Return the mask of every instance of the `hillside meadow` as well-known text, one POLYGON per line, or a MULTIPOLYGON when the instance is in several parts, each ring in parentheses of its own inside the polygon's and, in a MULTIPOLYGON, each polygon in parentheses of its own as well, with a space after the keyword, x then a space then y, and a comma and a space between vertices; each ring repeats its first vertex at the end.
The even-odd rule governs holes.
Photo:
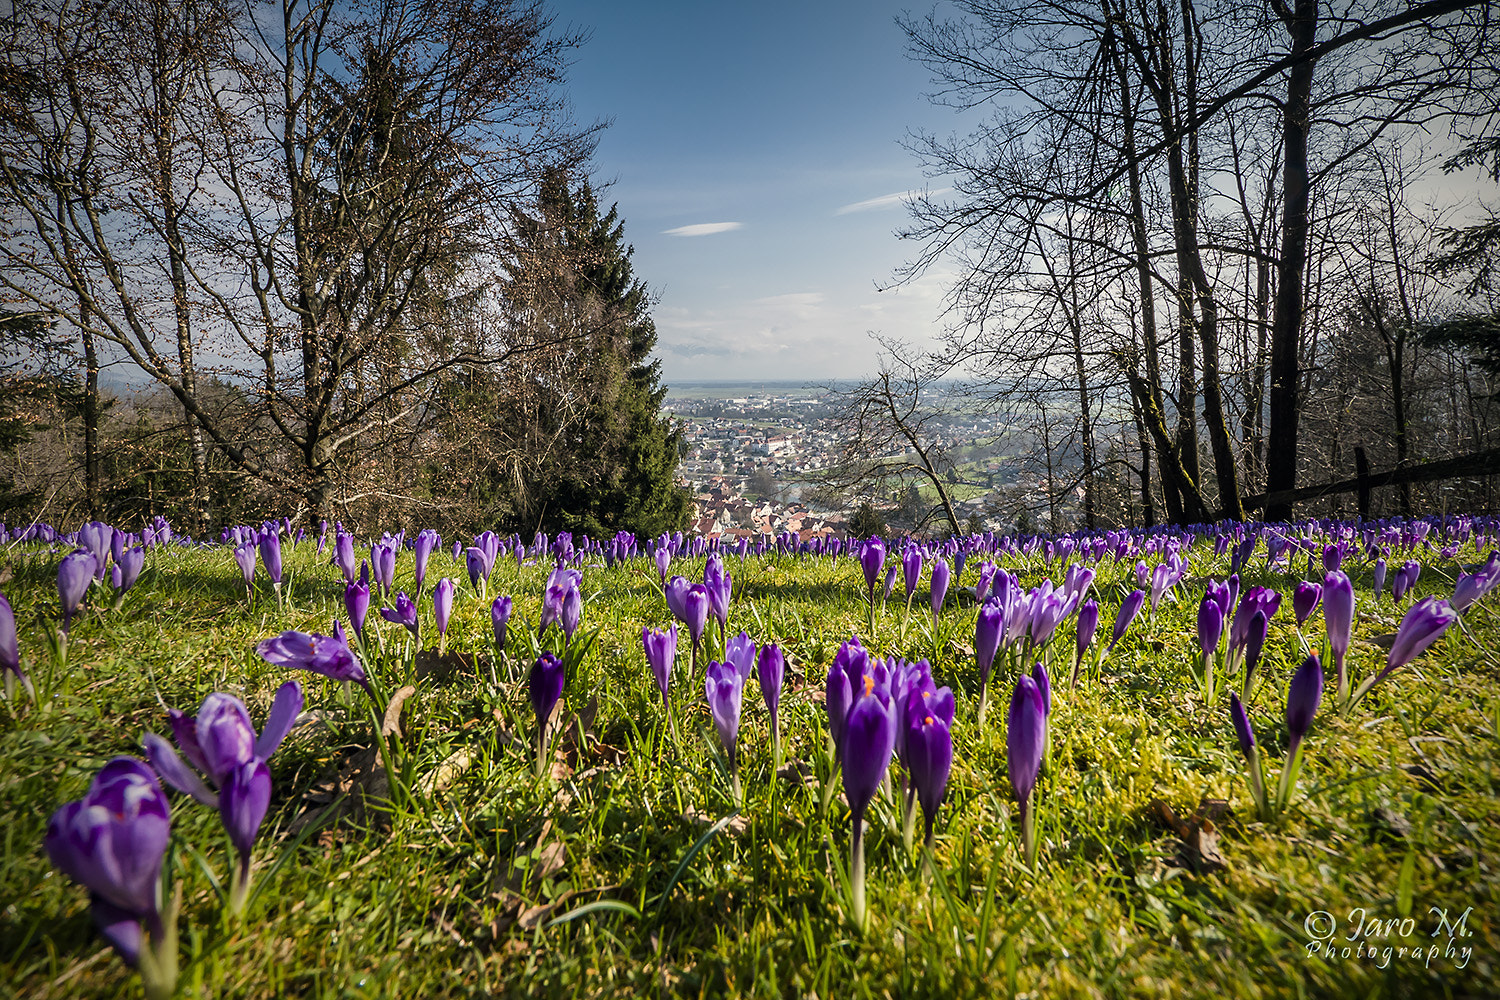
POLYGON ((135 537, 97 527, 12 533, 0 555, 0 589, 13 609, 20 661, 0 705, 0 994, 19 997, 363 997, 604 996, 1455 997, 1491 995, 1500 956, 1496 861, 1500 846, 1500 599, 1499 524, 1482 518, 1230 526, 1049 537, 800 544, 784 538, 727 546, 701 539, 427 539, 420 584, 416 538, 347 539, 270 522, 200 546, 156 526, 135 537), (769 644, 780 651, 779 764, 760 676, 769 644), (642 634, 676 625, 666 704, 642 634), (1258 803, 1232 694, 1241 700, 1270 802, 1258 803), (864 909, 851 870, 852 808, 862 811, 864 909), (84 589, 65 627, 59 577, 84 589), (917 729, 952 762, 913 758, 917 729), (363 573, 370 603, 362 628, 353 628, 363 573), (1139 610, 1112 644, 1115 627, 1136 590, 1139 610), (1281 795, 1292 740, 1301 772, 1281 795), (981 661, 993 655, 981 725, 981 661), (501 647, 495 600, 510 598, 501 647), (1247 686, 1247 640, 1262 648, 1247 686), (1335 663, 1348 630, 1342 698, 1335 663))

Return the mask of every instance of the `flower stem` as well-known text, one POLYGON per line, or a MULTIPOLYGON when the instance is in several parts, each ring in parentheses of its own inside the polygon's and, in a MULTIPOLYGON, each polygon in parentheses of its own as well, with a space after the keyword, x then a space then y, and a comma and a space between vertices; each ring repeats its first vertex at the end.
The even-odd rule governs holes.
POLYGON ((857 930, 862 934, 867 929, 867 913, 865 887, 865 872, 864 849, 862 833, 862 816, 857 814, 853 819, 850 864, 851 916, 857 930))

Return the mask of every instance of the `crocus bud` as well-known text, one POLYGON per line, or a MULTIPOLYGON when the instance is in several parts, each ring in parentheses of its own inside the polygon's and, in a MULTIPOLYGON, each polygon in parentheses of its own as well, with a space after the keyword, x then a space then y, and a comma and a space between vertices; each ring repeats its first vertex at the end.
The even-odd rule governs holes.
POLYGON ((440 635, 445 635, 453 608, 456 585, 451 578, 444 577, 437 582, 433 594, 433 606, 435 621, 440 635))
POLYGON ((1386 673, 1410 662, 1423 652, 1438 639, 1459 615, 1447 602, 1434 597, 1429 597, 1415 603, 1404 615, 1389 653, 1386 673))
POLYGON ((1029 800, 1039 773, 1046 735, 1047 715, 1041 693, 1031 677, 1022 675, 1018 680, 1012 695, 1007 723, 1007 769, 1018 800, 1024 803, 1029 800))
POLYGON ((665 703, 667 701, 672 668, 674 663, 678 634, 675 622, 665 630, 657 631, 643 627, 643 645, 649 665, 665 703))
POLYGON ((703 585, 696 584, 690 586, 683 597, 683 608, 685 624, 687 625, 692 643, 696 647, 700 640, 708 619, 710 604, 709 593, 703 585))
POLYGON ((356 581, 346 585, 345 596, 346 610, 353 630, 362 640, 370 599, 370 591, 367 584, 356 581))
POLYGON ((755 666, 756 652, 756 645, 746 632, 742 631, 735 636, 728 639, 725 645, 725 661, 738 669, 744 677, 748 678, 755 666))
POLYGON ((566 678, 564 664, 552 652, 543 652, 535 662, 529 676, 529 695, 539 730, 545 726, 562 694, 566 678))
POLYGON ((777 644, 769 643, 761 647, 756 664, 759 683, 767 708, 772 720, 772 729, 775 731, 779 707, 779 701, 784 680, 785 659, 777 644))
POLYGON ((1076 645, 1077 657, 1081 661, 1091 644, 1095 636, 1099 619, 1099 607, 1097 601, 1090 599, 1083 604, 1079 610, 1076 625, 1076 645))
POLYGON ((1114 623, 1110 645, 1110 649, 1119 642, 1134 619, 1139 613, 1145 602, 1146 595, 1143 590, 1138 589, 1131 592, 1123 601, 1114 623))
POLYGON ((1004 632, 1005 618, 1002 609, 993 602, 987 602, 980 607, 976 621, 975 656, 982 682, 987 681, 1004 632))
POLYGON ((272 583, 278 585, 282 583, 283 577, 282 554, 279 534, 273 531, 262 531, 258 537, 258 544, 261 560, 272 583))
POLYGON ((938 558, 934 563, 931 571, 930 594, 932 612, 935 616, 940 613, 950 581, 950 567, 944 559, 938 558))
POLYGON ((731 771, 735 770, 737 738, 742 702, 744 676, 739 667, 733 664, 711 661, 706 668, 705 691, 712 717, 730 762, 731 771))
POLYGON ((1218 646, 1223 626, 1223 612, 1218 603, 1206 595, 1201 602, 1197 617, 1197 635, 1201 654, 1205 657, 1213 656, 1218 646))
POLYGON ((246 588, 252 587, 256 564, 256 547, 247 542, 236 546, 232 553, 242 573, 246 588))
POLYGON ((903 575, 908 601, 916 589, 920 576, 923 563, 923 556, 920 547, 912 543, 908 543, 902 555, 902 565, 903 575))
POLYGON ((1286 719, 1289 736, 1289 755, 1294 753, 1309 729, 1322 697, 1324 682, 1321 664, 1316 654, 1308 657, 1295 673, 1289 686, 1286 719))
POLYGON ((1304 581, 1297 584, 1293 592, 1293 609, 1296 622, 1299 628, 1303 625, 1320 603, 1322 595, 1322 584, 1304 581))
POLYGON ((508 622, 512 614, 513 602, 510 596, 502 596, 496 598, 492 604, 492 625, 494 640, 497 648, 503 651, 507 636, 508 622))
POLYGON ((848 713, 843 740, 843 783, 846 797, 856 821, 862 820, 866 809, 888 768, 895 749, 895 717, 891 709, 889 694, 877 688, 872 677, 867 676, 848 713))
POLYGON ((883 541, 878 537, 871 537, 861 545, 859 559, 866 582, 867 589, 872 595, 880 576, 880 572, 885 560, 885 547, 883 541))
MULTIPOLYGON (((1326 576, 1322 596, 1323 609, 1329 646, 1334 658, 1339 677, 1344 678, 1344 661, 1350 642, 1354 609, 1354 597, 1352 585, 1348 577, 1341 571, 1333 571, 1326 576)), ((1344 690, 1341 682, 1340 691, 1344 690)))
POLYGON ((1245 710, 1237 694, 1231 693, 1231 716, 1240 750, 1248 759, 1256 746, 1254 732, 1245 710))

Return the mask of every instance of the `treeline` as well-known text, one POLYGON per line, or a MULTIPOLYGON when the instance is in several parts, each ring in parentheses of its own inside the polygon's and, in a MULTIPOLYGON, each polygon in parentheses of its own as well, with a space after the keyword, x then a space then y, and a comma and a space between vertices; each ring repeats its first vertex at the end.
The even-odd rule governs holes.
MULTIPOLYGON (((1377 471, 1495 448, 1500 331, 1496 262, 1500 225, 1482 201, 1500 175, 1500 72, 1493 4, 1460 0, 1331 4, 1317 0, 1195 0, 1165 5, 1133 0, 957 0, 934 15, 904 20, 913 55, 931 71, 938 101, 968 114, 969 131, 918 136, 910 143, 939 189, 916 201, 905 235, 921 243, 906 276, 950 272, 948 324, 941 349, 928 354, 890 342, 882 374, 852 394, 848 411, 857 441, 873 447, 930 423, 927 385, 952 374, 979 381, 976 398, 1026 418, 1016 433, 1037 442, 1025 467, 1052 522, 1181 522, 1355 510, 1347 494, 1299 510, 1273 497, 1294 487, 1352 477, 1356 447, 1377 471), (1251 510, 1246 497, 1267 494, 1271 504, 1251 510)), ((1492 507, 1490 476, 1388 489, 1375 496, 1376 513, 1492 507)), ((938 450, 905 471, 940 485, 946 459, 938 450)), ((888 474, 868 448, 850 450, 848 469, 888 474)))
POLYGON ((504 0, 378 0, 364 5, 318 0, 41 0, 6 15, 0 83, 0 281, 5 368, 0 416, 0 516, 96 517, 122 521, 162 514, 192 531, 286 514, 305 520, 339 519, 368 531, 419 522, 436 528, 658 533, 683 523, 687 498, 673 485, 680 437, 663 416, 649 289, 634 273, 619 214, 600 205, 587 171, 598 125, 579 126, 567 116, 562 71, 580 35, 558 29, 542 3, 504 0))

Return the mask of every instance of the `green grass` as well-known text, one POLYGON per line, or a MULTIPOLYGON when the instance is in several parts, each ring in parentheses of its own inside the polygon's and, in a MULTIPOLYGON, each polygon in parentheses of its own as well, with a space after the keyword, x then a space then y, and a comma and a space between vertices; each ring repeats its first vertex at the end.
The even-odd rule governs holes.
MULTIPOLYGON (((862 937, 849 927, 838 879, 850 836, 842 804, 820 817, 818 792, 773 778, 766 714, 754 681, 747 683, 741 732, 742 820, 704 835, 733 809, 699 674, 688 676, 684 641, 672 689, 680 744, 670 740, 639 636, 669 619, 649 564, 585 569, 585 628, 597 630, 597 645, 567 682, 565 719, 598 703, 588 737, 556 735, 568 764, 542 782, 535 777, 524 663, 492 661, 488 612, 464 582, 447 643, 463 662, 420 680, 401 717, 406 768, 425 792, 404 806, 329 814, 324 789, 347 757, 373 742, 364 710, 332 681, 300 673, 315 722, 296 729, 271 762, 276 788, 256 858, 265 889, 237 923, 223 917, 210 877, 224 875, 228 845, 214 813, 174 793, 169 873, 182 886, 182 994, 206 997, 756 996, 1415 997, 1488 994, 1497 972, 1496 867, 1500 838, 1500 723, 1496 612, 1484 604, 1426 654, 1343 719, 1325 702, 1312 728, 1301 785, 1283 821, 1256 823, 1224 704, 1202 705, 1188 669, 1201 578, 1226 570, 1201 543, 1179 600, 1140 620, 1099 671, 1066 688, 1070 624, 1056 642, 1050 761, 1038 788, 1042 845, 1036 872, 1021 864, 1015 803, 1006 774, 1005 710, 1015 671, 997 672, 986 730, 977 732, 972 601, 949 602, 934 643, 927 614, 915 612, 902 640, 902 602, 895 597, 868 634, 861 573, 853 560, 729 559, 736 586, 730 628, 780 643, 791 659, 783 710, 785 754, 826 775, 822 680, 840 642, 856 631, 878 655, 933 656, 935 678, 958 693, 954 773, 937 825, 935 879, 903 848, 896 806, 877 796, 867 836, 871 929, 862 937), (1452 958, 1370 960, 1307 957, 1309 915, 1329 913, 1347 937, 1353 913, 1415 921, 1373 941, 1383 947, 1445 945, 1434 911, 1466 916, 1467 967, 1452 958), (1223 868, 1190 865, 1155 801, 1189 817, 1203 798, 1229 800, 1216 828, 1223 868), (1409 909, 1400 875, 1410 857, 1409 909)), ((50 696, 40 708, 21 698, 0 705, 0 995, 40 998, 139 996, 139 984, 92 930, 85 891, 52 869, 40 845, 48 817, 112 755, 138 753, 143 731, 168 732, 164 705, 192 712, 212 690, 242 696, 259 727, 277 685, 294 675, 260 661, 254 643, 285 628, 328 632, 343 586, 307 543, 288 553, 291 605, 280 611, 266 589, 250 608, 228 551, 157 551, 120 612, 90 610, 74 627, 66 669, 50 667, 43 636, 56 611, 55 553, 12 547, 4 591, 16 607, 25 665, 50 696)), ((1289 595, 1274 624, 1252 717, 1275 770, 1282 760, 1284 686, 1301 657, 1289 610, 1293 577, 1263 573, 1259 555, 1244 584, 1270 583, 1289 595)), ((1362 568, 1352 668, 1357 682, 1384 657, 1367 639, 1393 630, 1400 610, 1371 600, 1362 568)), ((547 567, 500 559, 489 593, 514 594, 518 614, 535 622, 547 567)), ((1096 584, 1106 636, 1130 567, 1103 563, 1096 584)), ((1418 594, 1451 592, 1453 566, 1430 562, 1418 594)), ((435 553, 427 582, 464 570, 435 553)), ((403 635, 372 613, 394 655, 403 635)), ((436 647, 429 600, 423 595, 425 645, 436 647)), ((701 577, 702 559, 674 564, 674 572, 701 577)), ((1020 567, 1027 587, 1047 574, 1036 563, 1020 567)), ((397 586, 411 589, 410 555, 403 554, 397 586)))

